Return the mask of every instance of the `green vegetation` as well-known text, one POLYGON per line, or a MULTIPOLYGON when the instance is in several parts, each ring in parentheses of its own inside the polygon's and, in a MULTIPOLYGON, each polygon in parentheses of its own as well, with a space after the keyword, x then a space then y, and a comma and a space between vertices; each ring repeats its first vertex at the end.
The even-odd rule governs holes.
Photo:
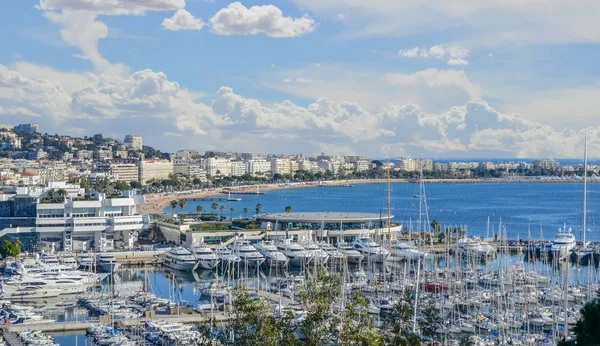
POLYGON ((244 219, 245 218, 247 218, 247 213, 248 215, 249 209, 247 208, 243 208, 244 219))
POLYGON ((18 256, 21 252, 21 245, 20 238, 19 240, 18 238, 13 241, 9 240, 3 240, 1 244, 0 245, 0 254, 3 258, 10 257, 14 257, 18 256))
POLYGON ((568 340, 570 341, 563 340, 557 344, 560 346, 576 345, 581 346, 595 346, 600 344, 600 328, 598 328, 598 321, 600 321, 600 291, 599 291, 596 298, 585 304, 581 311, 581 316, 575 325, 573 329, 575 336, 575 340, 568 340))
POLYGON ((55 190, 56 189, 51 189, 47 191, 47 196, 41 199, 40 203, 64 203, 66 198, 68 195, 67 191, 65 189, 61 189, 55 190))
POLYGON ((288 206, 290 205, 286 206, 284 210, 285 210, 286 213, 291 213, 292 211, 292 206, 288 206))
POLYGON ((261 203, 257 203, 255 208, 256 214, 260 214, 261 210, 262 210, 263 206, 261 203))

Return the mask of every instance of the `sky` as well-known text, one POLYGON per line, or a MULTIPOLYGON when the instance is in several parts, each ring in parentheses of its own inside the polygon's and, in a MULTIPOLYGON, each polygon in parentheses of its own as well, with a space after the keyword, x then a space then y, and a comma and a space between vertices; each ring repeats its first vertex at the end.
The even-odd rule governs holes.
POLYGON ((121 139, 127 134, 142 134, 145 143, 163 151, 186 149, 248 152, 252 153, 366 155, 372 157, 492 158, 521 157, 582 158, 586 130, 590 157, 600 157, 600 23, 597 19, 600 3, 596 0, 579 0, 575 6, 560 0, 417 1, 371 0, 295 0, 230 2, 223 0, 11 0, 0 3, 0 123, 37 122, 43 132, 80 136, 97 134, 121 139))

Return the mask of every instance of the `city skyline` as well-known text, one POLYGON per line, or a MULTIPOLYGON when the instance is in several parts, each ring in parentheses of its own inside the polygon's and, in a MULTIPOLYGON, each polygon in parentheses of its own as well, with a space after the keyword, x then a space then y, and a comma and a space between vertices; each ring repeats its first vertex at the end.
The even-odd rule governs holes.
POLYGON ((593 65, 599 56, 600 26, 592 15, 600 4, 590 1, 566 12, 558 0, 524 6, 500 1, 478 4, 462 0, 449 5, 434 0, 417 6, 410 2, 339 0, 264 2, 153 0, 100 2, 64 0, 45 0, 5 3, 0 14, 6 34, 0 40, 0 123, 37 122, 43 132, 81 136, 99 133, 122 140, 126 134, 140 134, 147 144, 171 153, 183 148, 256 153, 358 155, 380 158, 398 156, 463 159, 490 158, 580 158, 583 154, 583 127, 588 126, 590 158, 600 155, 599 118, 595 116, 600 72, 593 65))

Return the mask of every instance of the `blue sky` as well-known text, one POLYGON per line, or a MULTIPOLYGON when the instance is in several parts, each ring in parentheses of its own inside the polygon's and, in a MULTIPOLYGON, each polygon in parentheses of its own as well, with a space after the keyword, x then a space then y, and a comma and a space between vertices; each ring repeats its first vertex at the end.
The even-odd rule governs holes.
POLYGON ((494 0, 480 1, 301 0, 232 2, 220 0, 42 0, 38 1, 9 1, 1 5, 0 66, 0 123, 38 122, 46 132, 89 136, 98 132, 120 138, 129 133, 140 133, 148 144, 169 152, 181 149, 248 151, 253 152, 359 154, 376 156, 480 157, 581 157, 583 128, 588 127, 591 156, 599 156, 600 69, 595 64, 600 58, 600 25, 594 15, 600 8, 596 1, 582 0, 576 8, 558 0, 519 2, 494 0))

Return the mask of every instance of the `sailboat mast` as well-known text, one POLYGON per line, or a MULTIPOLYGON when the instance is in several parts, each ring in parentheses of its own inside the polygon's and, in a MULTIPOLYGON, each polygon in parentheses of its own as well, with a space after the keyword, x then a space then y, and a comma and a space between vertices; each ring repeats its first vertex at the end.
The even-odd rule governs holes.
POLYGON ((584 172, 583 181, 583 199, 582 222, 582 230, 583 234, 582 239, 583 243, 582 246, 585 247, 586 239, 586 235, 587 227, 586 222, 587 216, 586 218, 587 210, 587 129, 585 129, 584 136, 585 138, 584 143, 584 164, 583 168, 584 172))
POLYGON ((388 160, 387 169, 387 208, 388 218, 387 222, 388 226, 388 251, 392 252, 391 251, 391 240, 392 242, 391 233, 391 191, 390 170, 390 165, 388 160))

